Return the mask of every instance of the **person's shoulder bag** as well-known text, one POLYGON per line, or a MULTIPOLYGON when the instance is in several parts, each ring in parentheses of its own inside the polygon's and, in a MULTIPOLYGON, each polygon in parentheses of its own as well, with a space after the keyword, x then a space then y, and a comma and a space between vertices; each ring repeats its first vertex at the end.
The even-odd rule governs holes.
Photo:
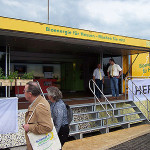
MULTIPOLYGON (((61 148, 61 144, 54 125, 53 123, 53 119, 52 121, 53 126, 53 130, 50 132, 46 134, 44 134, 38 135, 33 133, 29 131, 27 134, 28 136, 33 149, 34 150, 60 150, 61 148)), ((30 117, 27 122, 28 124, 31 119, 38 105, 45 105, 42 103, 38 103, 40 104, 37 104, 30 117)))

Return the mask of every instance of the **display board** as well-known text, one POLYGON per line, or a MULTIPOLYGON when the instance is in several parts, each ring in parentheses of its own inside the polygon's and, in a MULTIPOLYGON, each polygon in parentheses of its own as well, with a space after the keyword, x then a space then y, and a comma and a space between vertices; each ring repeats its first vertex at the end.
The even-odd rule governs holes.
POLYGON ((150 79, 132 79, 134 80, 129 80, 128 83, 128 99, 131 100, 137 101, 142 100, 146 100, 146 96, 150 101, 150 79))

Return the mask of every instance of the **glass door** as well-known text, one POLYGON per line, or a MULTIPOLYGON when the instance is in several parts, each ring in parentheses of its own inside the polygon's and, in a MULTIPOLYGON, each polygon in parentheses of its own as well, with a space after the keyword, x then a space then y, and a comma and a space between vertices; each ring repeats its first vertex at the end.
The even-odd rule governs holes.
MULTIPOLYGON (((109 57, 104 55, 103 58, 102 62, 103 60, 103 70, 105 75, 105 79, 104 77, 105 81, 103 87, 103 93, 106 95, 111 95, 110 78, 109 80, 107 73, 107 70, 109 66, 109 59, 112 58, 113 58, 116 64, 118 64, 122 69, 122 56, 113 57, 109 56, 109 57)), ((122 75, 119 79, 119 94, 123 93, 122 92, 122 75)))

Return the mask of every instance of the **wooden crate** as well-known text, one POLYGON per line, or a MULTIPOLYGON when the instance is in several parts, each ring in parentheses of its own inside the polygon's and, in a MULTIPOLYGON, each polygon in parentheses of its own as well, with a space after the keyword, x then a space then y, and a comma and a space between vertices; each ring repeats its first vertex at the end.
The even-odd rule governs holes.
POLYGON ((12 79, 13 80, 9 79, 0 79, 0 86, 15 86, 15 78, 14 80, 12 79))
POLYGON ((16 82, 16 86, 25 86, 27 82, 28 83, 29 81, 33 81, 33 79, 17 79, 16 82))

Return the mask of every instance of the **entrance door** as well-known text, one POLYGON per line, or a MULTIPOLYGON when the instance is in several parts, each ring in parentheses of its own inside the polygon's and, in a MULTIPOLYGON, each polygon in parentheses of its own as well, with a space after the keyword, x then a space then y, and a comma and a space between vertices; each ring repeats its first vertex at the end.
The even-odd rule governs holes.
MULTIPOLYGON (((108 57, 104 56, 103 59, 103 69, 105 76, 105 82, 103 86, 103 91, 105 95, 111 95, 111 92, 110 81, 107 74, 107 70, 109 66, 109 60, 111 57, 110 56, 108 57)), ((116 64, 118 64, 122 69, 122 56, 117 56, 119 57, 113 57, 113 59, 114 59, 116 64)), ((123 93, 122 92, 122 75, 119 79, 119 94, 123 93)))
POLYGON ((63 63, 61 66, 61 88, 62 90, 71 91, 82 91, 84 90, 83 75, 83 71, 82 64, 78 63, 63 63))

